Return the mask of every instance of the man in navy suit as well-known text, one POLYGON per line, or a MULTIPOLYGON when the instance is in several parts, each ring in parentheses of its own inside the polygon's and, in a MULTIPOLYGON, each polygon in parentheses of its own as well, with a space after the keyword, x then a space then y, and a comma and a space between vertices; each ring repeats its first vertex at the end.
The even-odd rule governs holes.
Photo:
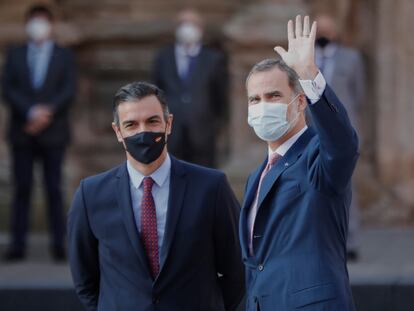
POLYGON ((75 195, 68 219, 69 256, 72 274, 77 294, 87 310, 131 310, 200 311, 235 310, 244 294, 244 272, 241 256, 237 227, 240 209, 224 174, 216 170, 206 168, 178 160, 168 154, 166 143, 172 127, 172 119, 162 92, 156 86, 143 82, 135 82, 122 87, 115 96, 113 129, 126 151, 127 161, 121 165, 101 174, 83 180, 75 195))
POLYGON ((279 47, 274 48, 284 60, 271 59, 263 61, 254 66, 249 75, 246 82, 249 103, 248 121, 258 136, 269 145, 265 161, 250 176, 247 183, 245 198, 240 218, 240 237, 244 262, 246 267, 247 299, 247 311, 325 310, 346 311, 354 310, 346 263, 346 248, 349 208, 351 200, 351 178, 358 156, 358 143, 356 134, 349 121, 345 109, 325 81, 314 62, 314 43, 316 31, 316 22, 310 27, 309 17, 305 17, 302 28, 302 18, 297 16, 295 31, 291 20, 288 24, 289 51, 279 47), (309 109, 313 122, 313 130, 307 127, 305 121, 305 109, 309 109))
POLYGON ((53 13, 45 6, 34 6, 28 12, 26 18, 26 31, 29 39, 27 43, 22 46, 10 49, 5 62, 2 83, 3 95, 10 112, 8 135, 11 150, 14 193, 11 214, 11 232, 12 238, 8 251, 5 256, 5 260, 22 260, 25 256, 29 208, 32 190, 33 168, 35 160, 41 160, 43 167, 44 181, 47 195, 49 226, 51 233, 51 249, 54 260, 65 260, 64 235, 65 230, 63 202, 61 189, 62 169, 65 150, 69 140, 69 127, 68 112, 74 96, 76 83, 74 59, 70 51, 57 45, 52 39, 53 23, 53 13))
POLYGON ((175 117, 174 122, 174 131, 169 139, 169 151, 175 156, 184 160, 209 167, 217 167, 216 145, 218 136, 228 122, 228 77, 226 61, 223 53, 202 44, 204 23, 200 13, 191 9, 185 9, 179 13, 177 20, 176 42, 161 49, 155 58, 153 68, 153 80, 155 84, 164 90, 172 113, 175 117))

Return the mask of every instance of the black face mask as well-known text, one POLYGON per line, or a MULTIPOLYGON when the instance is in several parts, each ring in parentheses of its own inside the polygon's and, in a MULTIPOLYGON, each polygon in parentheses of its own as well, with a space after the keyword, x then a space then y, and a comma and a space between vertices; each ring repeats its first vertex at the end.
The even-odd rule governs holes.
POLYGON ((166 143, 165 140, 165 132, 143 132, 124 138, 126 149, 134 159, 141 163, 148 164, 153 162, 158 159, 162 152, 166 143))
POLYGON ((316 43, 319 47, 324 48, 331 42, 331 40, 323 36, 316 38, 316 43))

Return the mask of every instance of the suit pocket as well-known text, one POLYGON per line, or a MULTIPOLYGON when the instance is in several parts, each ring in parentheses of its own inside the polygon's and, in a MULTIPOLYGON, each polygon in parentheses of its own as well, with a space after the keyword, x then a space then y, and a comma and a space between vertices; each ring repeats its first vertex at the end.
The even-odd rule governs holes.
POLYGON ((303 289, 299 291, 292 293, 289 297, 289 303, 291 307, 298 308, 304 307, 312 304, 319 303, 324 301, 331 300, 336 298, 336 293, 334 285, 330 283, 326 284, 318 285, 303 289))

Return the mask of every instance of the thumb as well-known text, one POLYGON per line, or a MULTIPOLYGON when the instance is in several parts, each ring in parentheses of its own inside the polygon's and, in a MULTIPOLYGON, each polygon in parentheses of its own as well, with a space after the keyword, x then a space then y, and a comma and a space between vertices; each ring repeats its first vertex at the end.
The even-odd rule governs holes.
POLYGON ((283 60, 283 57, 287 52, 284 48, 280 46, 276 46, 274 49, 274 51, 278 53, 282 58, 283 60))

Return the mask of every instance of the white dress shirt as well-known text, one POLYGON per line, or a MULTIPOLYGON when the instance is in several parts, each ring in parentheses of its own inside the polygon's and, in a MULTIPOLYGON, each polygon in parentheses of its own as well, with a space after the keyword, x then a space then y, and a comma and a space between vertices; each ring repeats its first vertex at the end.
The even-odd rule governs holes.
MULTIPOLYGON (((159 254, 161 254, 161 248, 163 241, 165 230, 168 209, 169 189, 170 182, 171 160, 168 154, 166 158, 161 166, 149 176, 155 181, 152 188, 152 193, 154 200, 156 211, 159 254)), ((132 206, 136 225, 139 232, 141 232, 141 203, 143 195, 143 179, 148 176, 145 176, 134 168, 128 160, 127 162, 127 168, 130 180, 130 190, 132 202, 132 206)))
POLYGON ((197 57, 201 50, 201 44, 199 44, 195 45, 190 48, 186 48, 186 47, 180 44, 176 44, 175 47, 175 56, 177 67, 177 71, 180 77, 183 78, 185 77, 189 69, 190 61, 190 57, 197 57))
POLYGON ((32 84, 35 89, 39 89, 43 84, 45 80, 48 68, 54 45, 53 41, 47 41, 39 45, 32 42, 28 42, 27 56, 27 60, 30 70, 31 76, 31 80, 32 84))

